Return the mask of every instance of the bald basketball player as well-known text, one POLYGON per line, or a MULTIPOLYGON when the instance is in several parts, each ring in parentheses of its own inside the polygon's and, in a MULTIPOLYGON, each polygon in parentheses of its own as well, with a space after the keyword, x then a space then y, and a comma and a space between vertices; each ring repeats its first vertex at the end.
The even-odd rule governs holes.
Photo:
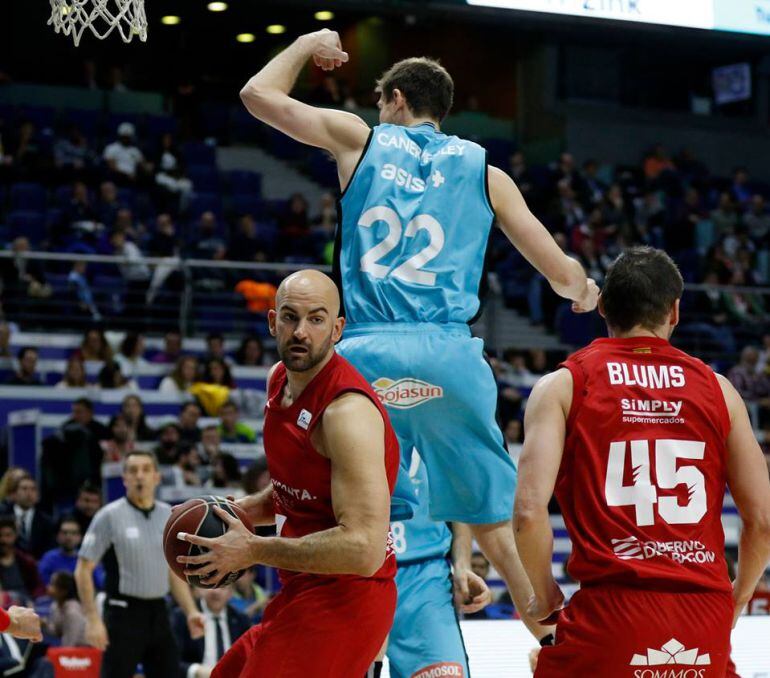
POLYGON ((389 535, 390 498, 395 484, 399 463, 398 442, 384 409, 367 381, 333 349, 346 323, 339 315, 340 301, 335 283, 319 272, 310 270, 289 275, 279 287, 275 309, 267 318, 282 361, 270 370, 263 440, 272 481, 265 491, 239 500, 255 525, 276 524, 278 537, 261 538, 224 512, 217 512, 229 525, 229 531, 215 540, 182 533, 179 537, 208 550, 204 555, 179 558, 191 573, 207 575, 212 584, 221 574, 263 564, 278 568, 283 588, 266 609, 263 620, 233 646, 214 669, 213 678, 276 676, 283 678, 362 678, 377 654, 391 626, 396 604, 395 559, 389 535))

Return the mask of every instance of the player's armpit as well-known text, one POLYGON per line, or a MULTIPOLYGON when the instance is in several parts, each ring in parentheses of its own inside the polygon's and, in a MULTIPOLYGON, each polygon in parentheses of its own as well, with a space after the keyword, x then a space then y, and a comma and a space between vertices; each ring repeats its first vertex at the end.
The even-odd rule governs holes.
POLYGON ((367 397, 356 393, 348 393, 336 400, 325 410, 319 436, 323 454, 331 460, 331 488, 333 508, 339 527, 345 531, 352 552, 358 551, 359 569, 367 576, 377 571, 384 561, 389 528, 390 496, 385 465, 385 424, 379 411, 367 397))

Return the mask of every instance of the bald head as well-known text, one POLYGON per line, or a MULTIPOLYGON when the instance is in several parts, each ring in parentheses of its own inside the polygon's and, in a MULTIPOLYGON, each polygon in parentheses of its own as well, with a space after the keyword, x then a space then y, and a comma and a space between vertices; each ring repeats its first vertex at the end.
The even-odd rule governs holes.
POLYGON ((345 321, 340 316, 340 299, 337 287, 329 277, 319 271, 307 269, 297 272, 284 279, 276 293, 276 310, 268 312, 268 320, 271 334, 275 337, 280 358, 290 372, 308 372, 316 368, 321 368, 334 352, 334 345, 341 337, 345 321))
POLYGON ((330 316, 338 317, 340 309, 340 299, 337 287, 330 277, 320 271, 312 269, 305 269, 290 275, 281 282, 276 295, 276 308, 280 309, 283 303, 290 303, 294 300, 315 300, 322 302, 330 316))

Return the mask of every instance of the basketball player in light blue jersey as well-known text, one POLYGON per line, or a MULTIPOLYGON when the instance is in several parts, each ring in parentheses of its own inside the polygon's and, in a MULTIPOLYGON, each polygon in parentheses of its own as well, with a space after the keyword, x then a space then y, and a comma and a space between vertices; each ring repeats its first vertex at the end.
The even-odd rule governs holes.
POLYGON ((407 678, 424 675, 468 677, 469 673, 467 657, 453 599, 453 581, 455 592, 454 596, 461 611, 471 613, 482 609, 492 598, 485 581, 470 570, 472 538, 467 524, 454 523, 455 538, 446 523, 431 521, 428 505, 428 477, 418 453, 413 452, 408 475, 417 500, 414 516, 410 520, 393 522, 391 528, 398 565, 396 580, 398 591, 398 604, 387 647, 391 678, 407 678), (451 548, 454 564, 454 579, 447 559, 451 548))
POLYGON ((517 556, 511 521, 516 472, 495 421, 496 383, 483 355, 483 341, 472 337, 468 325, 480 311, 479 292, 488 237, 494 217, 508 238, 561 296, 573 301, 573 310, 583 312, 595 309, 598 290, 577 261, 565 255, 541 223, 531 214, 513 181, 501 170, 487 166, 485 151, 475 143, 443 134, 438 127, 452 105, 452 78, 435 60, 411 59, 394 64, 378 82, 381 124, 372 129, 353 113, 309 106, 289 96, 299 74, 309 60, 328 72, 348 61, 336 32, 324 30, 301 36, 248 81, 240 95, 247 108, 257 118, 301 142, 329 151, 336 158, 342 195, 337 235, 336 270, 341 286, 347 325, 339 350, 370 380, 387 406, 402 447, 402 468, 393 504, 393 519, 399 519, 399 498, 414 500, 406 473, 412 448, 418 448, 429 477, 431 517, 437 521, 468 522, 481 549, 504 579, 523 620, 539 639, 550 632, 525 615, 532 590, 517 556))

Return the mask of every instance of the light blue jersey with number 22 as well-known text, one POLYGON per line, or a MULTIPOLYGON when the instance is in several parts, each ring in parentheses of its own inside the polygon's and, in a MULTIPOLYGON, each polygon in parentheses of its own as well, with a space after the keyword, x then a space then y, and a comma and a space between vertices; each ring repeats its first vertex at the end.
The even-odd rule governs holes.
POLYGON ((467 323, 477 314, 479 307, 478 295, 488 236, 494 218, 487 194, 486 151, 475 143, 441 133, 429 122, 412 127, 384 124, 375 127, 357 168, 340 201, 341 209, 337 265, 344 292, 344 308, 349 323, 403 322, 408 323, 467 323))

